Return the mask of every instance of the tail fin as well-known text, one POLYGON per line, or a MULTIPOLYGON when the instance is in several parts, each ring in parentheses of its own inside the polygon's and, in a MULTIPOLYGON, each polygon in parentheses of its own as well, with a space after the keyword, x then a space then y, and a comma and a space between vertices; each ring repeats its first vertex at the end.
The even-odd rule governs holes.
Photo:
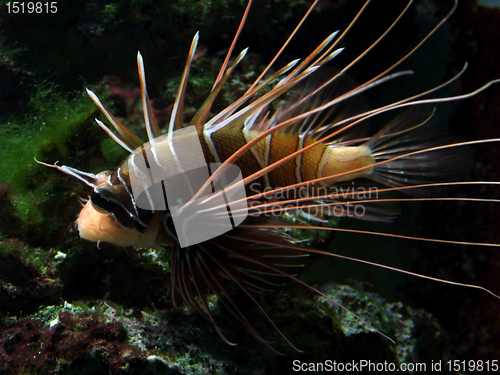
MULTIPOLYGON (((450 143, 450 137, 446 135, 444 131, 436 131, 434 116, 435 110, 418 108, 408 110, 397 116, 369 140, 364 144, 370 148, 377 164, 372 172, 371 179, 386 186, 395 187, 401 187, 449 181, 466 172, 470 163, 467 150, 451 148, 439 149, 438 146, 450 143)), ((400 190, 406 193, 417 196, 429 194, 429 189, 424 188, 400 190)))

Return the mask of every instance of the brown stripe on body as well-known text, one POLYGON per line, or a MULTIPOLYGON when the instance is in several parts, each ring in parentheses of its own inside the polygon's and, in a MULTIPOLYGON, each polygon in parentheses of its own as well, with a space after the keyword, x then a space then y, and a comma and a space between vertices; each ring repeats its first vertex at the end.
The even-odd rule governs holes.
MULTIPOLYGON (((222 162, 226 160, 247 143, 243 134, 240 130, 221 130, 211 135, 211 139, 219 157, 222 162)), ((261 169, 259 163, 251 152, 247 151, 233 163, 238 166, 242 171, 243 177, 246 177, 260 170, 261 169)))
MULTIPOLYGON (((270 143, 272 136, 268 135, 253 146, 250 151, 254 156, 262 169, 269 165, 268 160, 269 159, 270 143)), ((245 137, 246 143, 250 142, 261 134, 261 132, 255 131, 249 131, 243 133, 245 137)), ((261 177, 261 179, 264 183, 266 188, 270 188, 271 184, 269 178, 269 174, 266 174, 261 177)))
MULTIPOLYGON (((310 181, 318 178, 318 170, 320 166, 321 161, 324 156, 324 152, 328 144, 320 143, 302 154, 300 170, 302 181, 310 181)), ((313 142, 310 140, 306 139, 303 147, 306 147, 313 142)), ((311 185, 316 186, 317 182, 311 185)))
MULTIPOLYGON (((297 151, 299 144, 299 138, 296 134, 292 135, 281 133, 277 133, 272 135, 270 143, 270 148, 268 164, 269 165, 281 160, 297 151)), ((283 187, 297 183, 295 174, 296 166, 296 159, 292 159, 270 172, 270 177, 271 185, 276 188, 279 187, 283 187)))
MULTIPOLYGON (((257 160, 261 168, 263 168, 269 165, 268 160, 269 156, 269 152, 270 142, 271 136, 269 135, 263 139, 256 143, 250 150, 257 160)), ((249 131, 244 134, 246 143, 251 141, 261 134, 261 132, 253 131, 249 131)))
MULTIPOLYGON (((210 140, 208 140, 202 135, 199 139, 203 138, 202 145, 202 149, 206 156, 206 160, 210 162, 216 162, 217 158, 216 156, 212 155, 212 150, 206 142, 211 141, 214 148, 220 161, 223 162, 231 156, 247 143, 241 130, 235 129, 228 130, 222 129, 210 135, 210 140)), ((247 151, 233 163, 241 169, 243 179, 261 170, 261 167, 258 161, 252 152, 247 151)), ((248 197, 258 192, 262 192, 266 185, 262 177, 247 184, 246 187, 248 197)))

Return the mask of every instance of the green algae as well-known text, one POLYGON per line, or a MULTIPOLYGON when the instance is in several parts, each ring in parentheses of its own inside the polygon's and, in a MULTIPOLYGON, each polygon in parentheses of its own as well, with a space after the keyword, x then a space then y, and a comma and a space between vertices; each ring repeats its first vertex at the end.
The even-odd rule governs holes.
POLYGON ((117 143, 110 137, 103 140, 101 144, 100 150, 103 156, 106 160, 106 165, 113 166, 119 165, 122 160, 124 160, 128 153, 117 143))
POLYGON ((48 215, 55 210, 47 209, 67 204, 66 200, 71 194, 62 192, 60 176, 54 178, 50 176, 49 169, 36 163, 35 159, 50 163, 59 160, 66 160, 77 157, 78 150, 67 143, 85 126, 90 126, 90 117, 96 110, 95 106, 83 91, 70 98, 64 95, 48 84, 34 86, 31 96, 28 113, 18 114, 0 122, 0 181, 10 187, 9 191, 14 212, 13 215, 20 219, 24 226, 17 234, 33 232, 48 233, 56 229, 51 221, 56 220, 48 215))
POLYGON ((76 303, 72 304, 65 302, 61 305, 41 306, 38 311, 26 317, 25 319, 34 320, 39 320, 45 325, 50 327, 58 323, 59 315, 63 312, 69 312, 73 314, 82 314, 90 311, 90 309, 87 305, 83 304, 78 304, 76 303))

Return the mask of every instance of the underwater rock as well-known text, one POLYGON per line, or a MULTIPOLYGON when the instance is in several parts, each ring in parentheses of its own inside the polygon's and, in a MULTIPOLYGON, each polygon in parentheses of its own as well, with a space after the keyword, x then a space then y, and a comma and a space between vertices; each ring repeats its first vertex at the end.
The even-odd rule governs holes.
POLYGON ((46 251, 39 249, 34 249, 16 239, 2 238, 0 242, 0 316, 7 314, 30 314, 37 311, 41 305, 47 305, 61 303, 62 287, 58 274, 54 267, 56 262, 54 258, 55 250, 46 251))
POLYGON ((253 308, 245 309, 247 316, 257 330, 264 333, 264 338, 276 340, 273 347, 285 355, 278 355, 250 337, 245 328, 231 317, 227 310, 215 308, 215 318, 229 339, 238 343, 235 347, 228 346, 219 338, 212 325, 196 314, 189 315, 182 311, 164 311, 148 312, 133 308, 128 309, 105 302, 64 304, 42 308, 37 313, 22 319, 3 319, 0 331, 0 373, 5 374, 36 373, 41 374, 86 374, 90 373, 131 374, 188 374, 211 373, 260 374, 293 373, 293 363, 324 363, 328 360, 344 363, 368 360, 374 363, 409 363, 437 361, 446 358, 446 337, 430 314, 404 306, 400 303, 389 303, 374 293, 363 290, 363 284, 341 285, 332 283, 322 288, 333 301, 338 301, 378 329, 386 333, 396 341, 395 345, 381 335, 374 332, 351 314, 324 297, 315 297, 300 288, 292 288, 263 296, 261 303, 276 325, 291 342, 304 353, 297 353, 267 324, 261 314, 253 308))

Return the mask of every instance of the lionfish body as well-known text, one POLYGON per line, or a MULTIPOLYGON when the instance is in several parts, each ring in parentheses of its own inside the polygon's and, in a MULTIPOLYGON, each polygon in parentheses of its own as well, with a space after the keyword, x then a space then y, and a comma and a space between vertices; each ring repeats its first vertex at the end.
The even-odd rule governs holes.
MULTIPOLYGON (((129 171, 132 156, 125 160, 116 171, 103 173, 108 178, 102 182, 97 178, 91 200, 86 203, 77 221, 81 237, 88 240, 108 242, 121 246, 148 247, 165 248, 172 245, 172 238, 168 234, 164 213, 139 212, 132 196, 127 193, 131 191, 129 171), (109 212, 114 213, 110 218, 109 212)), ((323 182, 313 183, 303 186, 301 194, 307 194, 312 199, 321 185, 328 187, 333 183, 362 177, 371 178, 373 170, 372 166, 376 160, 368 146, 337 146, 333 144, 319 143, 299 158, 295 158, 290 162, 273 170, 247 187, 247 194, 269 191, 323 178, 323 182), (331 178, 324 181, 325 176, 331 178), (360 172, 351 172, 360 169, 360 172)), ((300 149, 301 138, 296 134, 278 134, 267 137, 254 146, 255 153, 251 153, 235 162, 245 178, 257 173, 267 166, 292 155, 300 149)), ((222 129, 209 140, 205 134, 199 134, 198 140, 202 146, 203 154, 208 163, 223 162, 248 143, 243 134, 222 129), (214 155, 212 150, 222 150, 214 155)), ((165 160, 158 160, 159 165, 169 166, 174 161, 165 156, 165 160)), ((249 132, 248 136, 252 139, 258 136, 261 132, 249 132)), ((183 139, 188 147, 191 140, 187 136, 183 139)))
MULTIPOLYGON (((58 168, 86 183, 93 189, 76 222, 82 238, 95 242, 104 241, 120 246, 151 247, 172 252, 172 297, 175 305, 177 292, 191 309, 200 313, 213 323, 221 337, 227 342, 215 323, 207 301, 208 292, 214 293, 233 315, 246 325, 252 335, 265 343, 230 296, 228 279, 259 306, 252 293, 271 290, 294 277, 308 253, 327 253, 303 246, 279 228, 318 228, 331 216, 348 216, 346 208, 359 208, 357 218, 367 220, 390 221, 398 214, 397 209, 372 197, 357 197, 354 193, 334 194, 344 187, 377 187, 381 193, 397 190, 420 195, 436 175, 443 172, 454 158, 438 153, 454 146, 440 144, 428 129, 433 110, 406 110, 372 136, 359 135, 365 121, 378 114, 419 104, 450 100, 454 98, 419 100, 439 88, 371 110, 345 110, 344 104, 364 91, 410 72, 388 73, 417 48, 383 72, 361 86, 348 86, 331 98, 324 89, 339 84, 351 64, 328 80, 313 79, 315 72, 343 50, 336 47, 343 35, 332 34, 303 61, 294 61, 266 77, 271 63, 243 96, 209 119, 211 104, 245 53, 246 49, 229 65, 229 59, 235 43, 235 38, 209 96, 188 124, 184 124, 183 105, 188 73, 195 51, 198 35, 193 40, 167 133, 160 132, 147 94, 142 56, 138 55, 145 123, 149 139, 147 144, 117 120, 90 90, 89 95, 116 129, 117 135, 97 119, 98 124, 117 142, 131 153, 116 171, 105 171, 95 175, 63 166, 58 168), (192 190, 179 209, 191 209, 185 226, 173 222, 172 209, 167 203, 161 210, 153 204, 152 190, 145 187, 141 205, 133 189, 133 175, 143 173, 138 160, 145 157, 147 170, 166 170, 170 168, 182 172, 180 165, 194 157, 193 145, 199 145, 205 164, 203 169, 212 172, 194 188, 181 173, 169 179, 156 182, 161 191, 192 190), (233 228, 218 235, 208 235, 207 240, 183 246, 178 242, 181 235, 190 236, 189 221, 207 212, 216 229, 221 217, 220 207, 227 216, 228 210, 233 228), (241 184, 246 196, 235 201, 245 204, 237 210, 230 210, 227 202, 236 186, 224 175, 233 165, 241 172, 241 184), (294 213, 299 219, 294 224, 275 218, 284 213, 294 213), (273 111, 269 106, 287 94, 289 95, 281 107, 273 111)), ((379 40, 402 18, 401 14, 379 40)), ((250 3, 242 20, 243 26, 250 3)))

